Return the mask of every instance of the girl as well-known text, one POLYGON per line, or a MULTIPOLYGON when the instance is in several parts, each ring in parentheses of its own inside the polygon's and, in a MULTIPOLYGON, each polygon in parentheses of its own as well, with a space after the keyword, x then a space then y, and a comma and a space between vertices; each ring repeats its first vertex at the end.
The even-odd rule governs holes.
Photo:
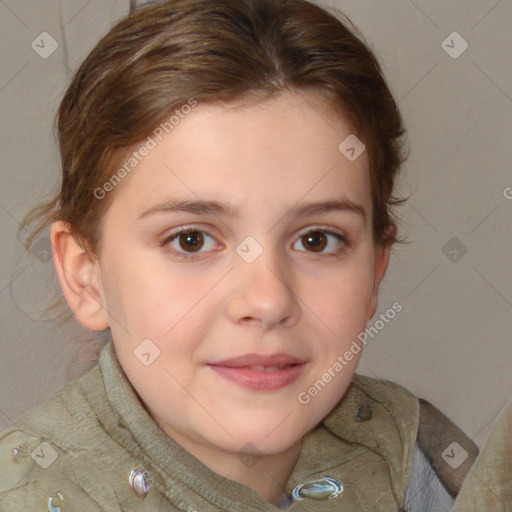
MULTIPOLYGON (((392 244, 399 241, 391 207, 400 202, 392 192, 402 160, 402 119, 373 54, 340 19, 306 0, 169 0, 144 7, 120 22, 99 42, 75 74, 58 110, 58 131, 63 173, 59 194, 27 219, 40 221, 28 242, 50 223, 53 258, 64 296, 78 321, 94 331, 109 330, 111 337, 92 371, 58 391, 47 402, 23 415, 0 437, 0 510, 172 510, 191 511, 351 510, 449 510, 477 453, 476 445, 434 407, 396 384, 355 374, 368 327, 377 308, 378 288, 387 268, 392 244)), ((389 310, 394 315, 402 309, 397 301, 389 310)))

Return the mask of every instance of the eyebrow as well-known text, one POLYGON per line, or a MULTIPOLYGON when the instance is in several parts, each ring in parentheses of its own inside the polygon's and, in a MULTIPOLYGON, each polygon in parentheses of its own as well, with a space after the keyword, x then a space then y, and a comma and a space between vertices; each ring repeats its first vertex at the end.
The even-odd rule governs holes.
MULTIPOLYGON (((231 205, 217 201, 209 200, 203 200, 181 199, 176 198, 156 205, 144 211, 138 218, 141 219, 157 214, 173 212, 185 212, 193 214, 202 215, 212 214, 227 217, 237 217, 239 214, 239 210, 231 205)), ((336 211, 343 211, 360 215, 366 224, 367 218, 366 212, 363 206, 345 198, 316 202, 302 203, 290 209, 287 215, 302 217, 315 214, 325 214, 336 211)))

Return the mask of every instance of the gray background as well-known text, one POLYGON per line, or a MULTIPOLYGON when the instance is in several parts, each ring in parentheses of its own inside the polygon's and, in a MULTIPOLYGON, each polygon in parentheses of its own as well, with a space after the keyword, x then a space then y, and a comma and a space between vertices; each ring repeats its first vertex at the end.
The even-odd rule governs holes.
MULTIPOLYGON (((360 29, 380 60, 405 119, 409 135, 410 155, 398 190, 411 198, 398 212, 403 221, 400 231, 412 243, 394 248, 388 273, 381 288, 378 316, 398 300, 404 309, 368 343, 358 372, 392 380, 434 403, 481 446, 497 414, 512 397, 512 286, 510 263, 512 198, 511 160, 512 119, 512 2, 508 0, 388 0, 332 0, 323 4, 341 8, 360 29), (458 56, 466 40, 468 48, 458 56)), ((0 429, 8 426, 17 415, 41 402, 68 380, 80 376, 95 362, 92 336, 73 322, 57 325, 49 321, 44 312, 57 288, 46 238, 39 239, 32 254, 25 254, 17 234, 18 223, 30 207, 56 190, 59 178, 59 160, 51 131, 52 119, 72 72, 104 32, 129 10, 129 0, 0 0, 1 38, 0 98, 2 117, 2 170, 0 176, 0 234, 2 241, 0 268, 1 333, 0 344, 0 429), (39 52, 49 51, 51 42, 45 31, 59 44, 55 52, 43 59, 30 45, 46 39, 39 52)))

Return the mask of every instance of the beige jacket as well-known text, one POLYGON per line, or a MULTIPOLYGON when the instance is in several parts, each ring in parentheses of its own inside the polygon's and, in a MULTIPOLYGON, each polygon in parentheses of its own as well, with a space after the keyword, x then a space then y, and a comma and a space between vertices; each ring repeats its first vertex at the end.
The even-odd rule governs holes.
POLYGON ((512 401, 500 413, 493 426, 490 434, 483 448, 463 483, 454 507, 453 512, 471 512, 475 511, 496 512, 512 512, 512 401))
MULTIPOLYGON (((120 511, 169 511, 206 512, 215 511, 250 512, 279 510, 248 487, 228 479, 210 470, 164 433, 147 413, 119 365, 111 341, 102 350, 98 365, 79 379, 68 384, 42 404, 19 417, 14 424, 0 434, 0 511, 120 511)), ((445 485, 454 495, 476 456, 476 447, 465 435, 428 403, 419 400, 402 387, 391 382, 356 375, 344 398, 316 429, 305 437, 301 454, 286 489, 290 496, 295 488, 307 496, 309 487, 299 487, 329 477, 343 485, 343 492, 331 499, 306 498, 289 504, 288 511, 360 511, 385 512, 405 510, 407 490, 411 482, 414 455, 420 445, 445 485), (448 444, 455 439, 471 456, 458 467, 443 475, 444 461, 440 455, 448 444)), ((414 505, 414 510, 443 510, 432 506, 414 505)), ((423 494, 417 494, 407 499, 421 503, 423 494)), ((416 493, 427 492, 429 478, 416 493)))

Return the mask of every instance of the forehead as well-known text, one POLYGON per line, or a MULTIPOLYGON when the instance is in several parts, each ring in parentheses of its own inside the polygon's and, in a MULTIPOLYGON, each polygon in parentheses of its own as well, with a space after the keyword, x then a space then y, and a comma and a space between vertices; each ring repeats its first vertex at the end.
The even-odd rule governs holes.
POLYGON ((244 209, 257 201, 266 203, 269 211, 278 211, 279 204, 289 207, 302 201, 324 200, 327 195, 344 197, 364 205, 369 214, 371 209, 371 199, 367 157, 365 152, 351 162, 339 148, 348 137, 354 137, 353 129, 348 120, 334 111, 324 97, 317 93, 288 92, 272 98, 256 102, 223 103, 219 102, 199 104, 158 138, 151 134, 151 148, 132 170, 124 183, 116 191, 112 207, 122 199, 130 203, 132 212, 140 212, 156 203, 176 197, 228 201, 243 214, 244 209))

